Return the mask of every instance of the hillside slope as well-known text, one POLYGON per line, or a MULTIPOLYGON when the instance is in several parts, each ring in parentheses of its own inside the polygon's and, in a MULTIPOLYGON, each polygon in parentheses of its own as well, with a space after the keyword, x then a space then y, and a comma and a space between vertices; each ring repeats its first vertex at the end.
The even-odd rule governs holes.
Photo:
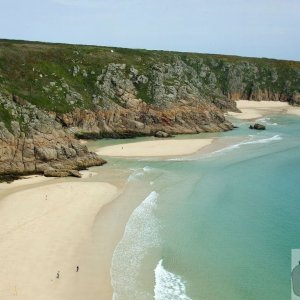
POLYGON ((235 99, 286 101, 292 104, 300 104, 300 62, 215 55, 158 51, 136 50, 106 47, 53 44, 20 41, 0 40, 0 122, 0 173, 42 172, 47 169, 63 168, 67 165, 77 168, 95 164, 101 164, 97 157, 78 144, 73 134, 83 137, 122 137, 142 135, 152 135, 161 130, 172 134, 232 130, 232 124, 225 120, 223 113, 228 110, 236 110, 235 99))

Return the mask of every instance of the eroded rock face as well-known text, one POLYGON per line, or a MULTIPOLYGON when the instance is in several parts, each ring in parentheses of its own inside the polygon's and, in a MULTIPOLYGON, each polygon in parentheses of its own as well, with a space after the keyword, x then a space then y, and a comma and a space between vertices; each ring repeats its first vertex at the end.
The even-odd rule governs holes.
POLYGON ((43 174, 47 177, 66 177, 70 176, 74 177, 81 178, 81 175, 79 171, 77 170, 53 169, 48 169, 50 170, 45 170, 43 174))
POLYGON ((17 118, 21 115, 29 118, 26 128, 20 128, 20 122, 12 121, 9 128, 2 122, 0 122, 0 174, 19 174, 42 173, 46 170, 58 170, 62 169, 66 170, 83 169, 90 166, 101 165, 106 162, 94 153, 88 151, 87 147, 79 143, 68 129, 63 128, 61 124, 56 121, 53 115, 41 111, 32 105, 26 104, 27 107, 11 102, 2 95, 0 100, 11 108, 14 112, 17 118))
POLYGON ((4 124, 0 123, 0 174, 14 174, 37 173, 42 173, 48 169, 83 169, 92 166, 105 164, 105 161, 98 157, 95 153, 89 152, 86 146, 82 146, 72 135, 63 130, 56 130, 51 134, 44 134, 37 131, 34 131, 27 136, 23 134, 17 135, 10 134, 6 128, 2 128, 4 124))
POLYGON ((84 111, 77 109, 70 113, 60 116, 64 123, 78 133, 79 137, 88 138, 117 137, 124 137, 150 135, 155 135, 156 132, 161 131, 171 134, 183 134, 206 132, 211 132, 231 130, 233 126, 230 122, 226 121, 225 117, 220 109, 213 105, 208 103, 196 104, 192 102, 181 103, 169 108, 163 108, 145 104, 141 101, 138 101, 137 105, 131 108, 115 107, 114 109, 106 110, 84 111))
POLYGON ((92 110, 74 109, 71 113, 60 114, 42 111, 34 105, 8 94, 0 94, 0 105, 5 105, 18 121, 22 118, 22 122, 13 121, 9 124, 0 123, 0 174, 13 174, 44 173, 50 175, 61 176, 72 175, 71 170, 82 169, 90 166, 101 165, 106 162, 94 153, 89 152, 86 146, 82 145, 74 137, 74 133, 89 138, 114 137, 129 137, 147 135, 154 135, 158 132, 163 132, 163 135, 169 136, 173 134, 211 132, 229 130, 233 128, 232 124, 226 121, 221 109, 210 103, 193 100, 189 101, 179 101, 165 107, 147 104, 139 99, 128 90, 126 101, 121 106, 113 103, 107 109, 99 108, 92 110))

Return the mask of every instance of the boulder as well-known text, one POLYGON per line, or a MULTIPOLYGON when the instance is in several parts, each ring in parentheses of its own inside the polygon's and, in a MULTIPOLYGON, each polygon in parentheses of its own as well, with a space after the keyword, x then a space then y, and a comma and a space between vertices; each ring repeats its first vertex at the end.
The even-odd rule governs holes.
POLYGON ((163 131, 157 131, 154 136, 160 138, 166 138, 171 136, 167 133, 163 131))
POLYGON ((265 130, 266 128, 266 126, 261 124, 255 123, 254 125, 250 125, 249 128, 250 129, 261 130, 265 130))
POLYGON ((52 170, 48 169, 50 170, 45 170, 44 172, 44 176, 47 177, 67 177, 69 176, 69 172, 65 170, 52 170))
POLYGON ((81 175, 79 171, 77 170, 69 170, 69 176, 80 178, 81 178, 81 175))
POLYGON ((48 169, 44 171, 44 176, 49 177, 67 177, 69 176, 81 178, 81 175, 78 170, 74 170, 58 169, 48 169))

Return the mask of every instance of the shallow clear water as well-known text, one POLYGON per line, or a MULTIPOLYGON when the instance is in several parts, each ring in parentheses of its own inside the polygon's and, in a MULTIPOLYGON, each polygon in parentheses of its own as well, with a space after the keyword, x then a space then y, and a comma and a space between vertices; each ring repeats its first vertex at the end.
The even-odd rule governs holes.
POLYGON ((127 224, 124 235, 115 251, 112 266, 112 280, 115 292, 114 299, 128 300, 145 299, 167 300, 186 299, 275 299, 290 299, 291 248, 300 248, 300 154, 300 119, 296 117, 275 116, 260 121, 267 123, 267 130, 262 132, 249 130, 247 123, 235 121, 241 128, 230 132, 211 135, 221 137, 240 137, 239 141, 211 154, 200 155, 164 161, 158 160, 131 160, 111 159, 115 164, 130 169, 129 181, 135 181, 151 187, 149 194, 133 212, 127 224))

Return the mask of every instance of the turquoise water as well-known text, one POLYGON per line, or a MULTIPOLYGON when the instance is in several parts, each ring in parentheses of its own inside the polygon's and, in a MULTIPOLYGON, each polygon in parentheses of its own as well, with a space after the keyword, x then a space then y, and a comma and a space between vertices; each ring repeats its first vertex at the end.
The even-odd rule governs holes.
POLYGON ((291 248, 300 248, 300 123, 299 117, 283 116, 273 116, 260 121, 267 123, 267 130, 262 132, 249 130, 247 123, 235 121, 240 128, 235 131, 214 135, 220 137, 240 137, 239 141, 213 153, 163 161, 159 160, 113 160, 131 170, 129 184, 142 184, 149 190, 149 194, 133 212, 129 220, 123 237, 115 251, 112 266, 112 281, 114 289, 114 299, 154 299, 159 300, 194 299, 220 299, 224 300, 243 299, 290 299, 291 248))

